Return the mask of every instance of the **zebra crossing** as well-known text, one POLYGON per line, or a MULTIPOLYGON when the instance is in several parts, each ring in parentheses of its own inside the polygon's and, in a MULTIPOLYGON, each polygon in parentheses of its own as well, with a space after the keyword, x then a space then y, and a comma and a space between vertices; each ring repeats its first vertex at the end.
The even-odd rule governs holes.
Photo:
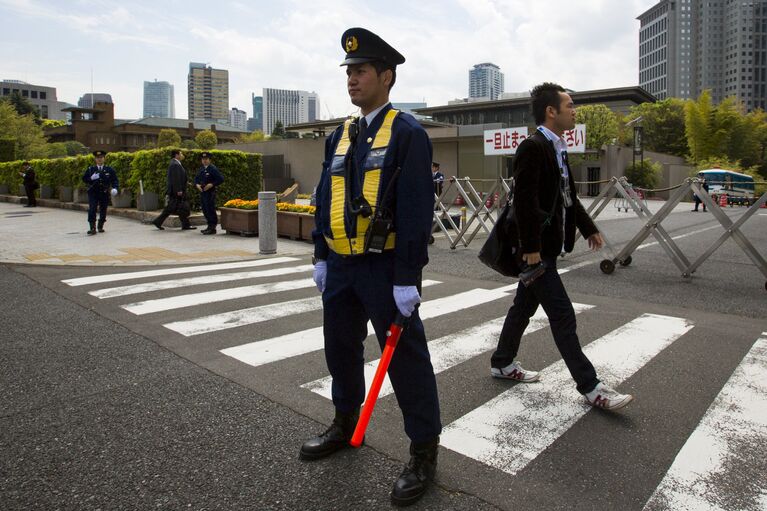
MULTIPOLYGON (((135 316, 135 321, 155 324, 169 335, 178 335, 182 342, 195 343, 234 362, 244 371, 279 370, 280 366, 322 353, 321 299, 311 278, 311 267, 304 258, 276 257, 270 259, 107 274, 65 279, 60 282, 112 308, 135 316), (285 333, 270 336, 266 325, 279 324, 285 333), (229 331, 225 347, 210 341, 229 331), (202 312, 215 304, 217 313, 202 312), (242 307, 243 303, 253 300, 253 306, 242 307)), ((716 476, 733 463, 732 456, 748 446, 763 454, 767 443, 767 332, 750 342, 752 346, 692 433, 662 480, 645 504, 645 509, 690 509, 727 509, 720 497, 732 491, 732 481, 723 482, 716 476)), ((541 369, 541 382, 527 385, 512 384, 487 401, 468 410, 444 426, 441 447, 512 478, 541 456, 592 410, 576 392, 564 362, 559 360, 541 369)), ((494 348, 517 284, 461 289, 441 278, 423 280, 425 298, 419 311, 429 333, 435 331, 429 344, 435 375, 452 374, 478 358, 487 358, 494 348), (440 332, 440 324, 458 316, 464 318, 462 327, 440 332)), ((620 326, 594 339, 583 339, 584 349, 601 378, 617 387, 697 328, 692 319, 636 310, 620 326)), ((308 378, 308 372, 297 375, 287 391, 307 399, 331 399, 331 377, 308 378)), ((755 509, 767 509, 767 483, 764 478, 750 485, 755 509)), ((597 318, 605 304, 573 303, 577 317, 597 318)), ((524 335, 531 336, 549 326, 544 312, 538 309, 524 335)), ((370 381, 379 361, 370 356, 364 367, 367 385, 370 381)), ((394 392, 387 378, 379 394, 382 402, 394 392)), ((368 336, 374 333, 368 322, 368 336)), ((560 269, 563 274, 574 267, 560 269)))

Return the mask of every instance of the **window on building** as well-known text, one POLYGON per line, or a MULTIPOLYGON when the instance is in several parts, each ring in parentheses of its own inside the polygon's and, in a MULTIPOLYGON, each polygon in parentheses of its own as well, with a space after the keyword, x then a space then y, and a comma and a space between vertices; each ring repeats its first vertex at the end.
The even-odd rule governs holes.
POLYGON ((46 98, 47 94, 47 93, 43 91, 41 91, 40 94, 40 99, 43 100, 48 99, 46 98))
POLYGON ((36 99, 37 99, 38 95, 38 92, 34 90, 32 90, 31 92, 30 90, 31 98, 36 99))
POLYGON ((22 97, 29 97, 29 91, 27 90, 23 90, 21 91, 22 93, 22 97))

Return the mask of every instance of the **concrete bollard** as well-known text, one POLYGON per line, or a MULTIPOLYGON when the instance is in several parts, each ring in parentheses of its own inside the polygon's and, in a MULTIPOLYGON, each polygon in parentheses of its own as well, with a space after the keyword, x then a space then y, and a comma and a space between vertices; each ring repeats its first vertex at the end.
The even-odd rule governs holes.
POLYGON ((258 206, 259 250, 260 254, 266 255, 275 254, 277 246, 276 209, 276 192, 272 191, 258 192, 258 206))

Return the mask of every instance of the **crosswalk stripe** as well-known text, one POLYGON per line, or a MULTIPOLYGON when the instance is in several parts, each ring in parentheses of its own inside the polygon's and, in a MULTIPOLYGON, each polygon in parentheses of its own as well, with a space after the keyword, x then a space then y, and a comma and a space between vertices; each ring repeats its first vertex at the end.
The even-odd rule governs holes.
POLYGON ((728 510, 737 501, 724 498, 728 495, 735 495, 743 509, 767 509, 767 479, 763 473, 761 477, 752 477, 749 462, 755 467, 764 467, 764 447, 767 443, 767 333, 763 333, 737 367, 680 451, 663 479, 645 506, 645 510, 665 509, 686 510, 728 510))
POLYGON ((276 257, 274 258, 205 265, 201 265, 134 272, 121 273, 75 278, 61 281, 70 286, 78 286, 136 279, 159 276, 189 273, 204 271, 212 271, 223 270, 279 264, 298 260, 298 258, 292 257, 276 257))
MULTIPOLYGON (((323 349, 324 343, 322 326, 285 335, 223 349, 221 353, 253 366, 258 366, 323 349)), ((455 312, 506 296, 509 289, 515 288, 516 284, 495 289, 496 290, 476 289, 441 298, 423 302, 419 308, 419 315, 424 320, 455 312)), ((421 286, 425 287, 439 283, 438 281, 425 280, 421 286)), ((374 335, 374 330, 369 321, 367 327, 367 335, 374 335)))
POLYGON ((93 296, 102 299, 171 289, 208 284, 277 276, 281 276, 310 271, 314 265, 300 265, 293 267, 287 267, 264 270, 208 275, 178 279, 167 280, 109 288, 94 290, 88 293, 93 296))
POLYGON ((150 300, 123 305, 122 308, 137 315, 140 315, 217 302, 261 295, 285 291, 304 289, 315 285, 312 278, 277 282, 217 290, 213 291, 181 295, 166 298, 150 300))
MULTIPOLYGON (((541 382, 516 385, 445 427, 441 437, 441 444, 447 448, 513 475, 522 469, 591 409, 576 391, 570 375, 564 362, 560 360, 541 371, 541 382)), ((692 323, 684 319, 650 314, 645 314, 587 345, 583 350, 597 369, 597 374, 611 385, 618 385, 637 371, 656 355, 692 328, 692 323)))
MULTIPOLYGON (((322 300, 320 295, 316 295, 307 298, 259 306, 201 317, 191 320, 168 323, 162 326, 188 337, 197 335, 254 324, 269 320, 317 310, 322 307, 322 300)), ((436 281, 426 280, 421 285, 425 287, 440 283, 436 281)))
MULTIPOLYGON (((438 374, 483 353, 496 347, 505 318, 504 316, 475 327, 469 328, 456 333, 445 336, 428 343, 429 350, 434 373, 438 374)), ((332 376, 327 376, 300 386, 312 391, 328 399, 332 399, 332 376)), ((549 323, 544 311, 539 307, 531 319, 525 335, 547 327, 549 323)), ((380 359, 364 364, 364 374, 366 386, 365 396, 369 390, 380 359)), ((387 373, 379 393, 379 398, 392 394, 393 390, 387 373)), ((574 303, 573 306, 576 314, 592 308, 594 306, 574 303)))

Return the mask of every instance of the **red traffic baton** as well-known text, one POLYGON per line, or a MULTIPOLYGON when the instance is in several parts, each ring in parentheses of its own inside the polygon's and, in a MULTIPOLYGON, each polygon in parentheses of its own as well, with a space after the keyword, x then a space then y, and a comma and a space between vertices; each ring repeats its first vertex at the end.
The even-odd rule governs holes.
POLYGON ((387 337, 380 361, 377 368, 374 376, 353 435, 350 441, 350 445, 356 448, 361 446, 374 408, 395 349, 400 338, 402 332, 406 326, 408 318, 404 317, 398 310, 394 320, 387 331, 387 337))

